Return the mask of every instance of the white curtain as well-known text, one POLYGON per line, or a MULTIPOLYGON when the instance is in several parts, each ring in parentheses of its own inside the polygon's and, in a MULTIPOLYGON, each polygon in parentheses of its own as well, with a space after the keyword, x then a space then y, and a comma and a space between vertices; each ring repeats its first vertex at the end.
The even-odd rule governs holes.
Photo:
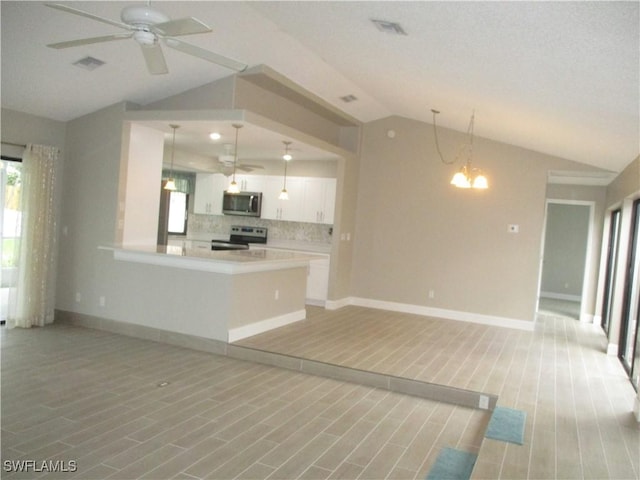
POLYGON ((54 194, 56 178, 56 164, 59 153, 57 148, 40 145, 28 145, 23 156, 22 171, 21 228, 18 258, 18 271, 16 288, 12 290, 9 300, 8 326, 28 328, 35 326, 42 326, 53 322, 55 293, 54 276, 56 244, 55 237, 55 205, 54 194))

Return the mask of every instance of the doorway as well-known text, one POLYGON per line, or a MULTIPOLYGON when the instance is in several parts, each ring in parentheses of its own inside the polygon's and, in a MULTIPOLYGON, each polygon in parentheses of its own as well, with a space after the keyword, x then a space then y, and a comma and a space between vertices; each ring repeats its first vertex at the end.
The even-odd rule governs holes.
POLYGON ((557 200, 548 200, 547 203, 539 296, 538 310, 580 320, 587 307, 583 305, 588 277, 587 273, 591 246, 590 235, 593 219, 593 202, 580 202, 557 200))

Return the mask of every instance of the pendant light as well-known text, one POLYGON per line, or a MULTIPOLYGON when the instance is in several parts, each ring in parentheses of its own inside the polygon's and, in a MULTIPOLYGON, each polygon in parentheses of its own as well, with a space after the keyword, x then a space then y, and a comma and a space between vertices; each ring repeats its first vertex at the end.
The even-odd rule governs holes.
POLYGON ((236 129, 235 138, 235 146, 234 155, 233 172, 232 181, 227 190, 227 192, 232 194, 240 192, 240 189, 235 179, 236 172, 236 168, 238 156, 238 134, 239 130, 244 125, 238 124, 231 125, 236 129))
POLYGON ((279 200, 288 200, 289 198, 286 188, 287 168, 287 163, 293 158, 289 152, 289 147, 292 142, 288 141, 283 141, 285 148, 285 152, 283 156, 284 164, 284 179, 283 188, 279 195, 279 200))
POLYGON ((475 113, 472 113, 467 132, 469 139, 468 143, 463 144, 454 160, 450 162, 445 161, 440 150, 437 134, 436 119, 436 115, 440 113, 439 111, 432 109, 433 117, 434 136, 435 140, 436 148, 442 162, 446 164, 455 164, 463 155, 466 156, 465 163, 454 175, 450 183, 456 187, 467 189, 488 189, 488 180, 481 170, 472 166, 473 142, 473 136, 475 113))
POLYGON ((172 146, 171 151, 171 160, 170 175, 165 184, 164 188, 165 190, 174 191, 177 189, 173 175, 174 158, 175 152, 175 141, 176 129, 179 128, 179 125, 171 124, 170 126, 173 130, 172 146))

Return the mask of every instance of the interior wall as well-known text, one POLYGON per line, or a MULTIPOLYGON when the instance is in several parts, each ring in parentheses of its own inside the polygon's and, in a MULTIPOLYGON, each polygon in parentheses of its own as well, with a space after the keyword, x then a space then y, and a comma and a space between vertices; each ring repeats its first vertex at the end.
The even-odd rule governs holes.
POLYGON ((64 232, 59 247, 59 262, 56 307, 62 310, 99 316, 104 313, 100 303, 100 297, 105 295, 106 284, 111 281, 105 274, 104 255, 100 255, 99 247, 114 244, 118 227, 121 235, 123 224, 118 223, 119 215, 125 211, 119 208, 120 166, 123 144, 123 120, 126 109, 126 103, 120 103, 68 122, 67 126, 65 176, 60 223, 64 232))
POLYGON ((590 224, 590 206, 550 202, 547 208, 542 275, 540 293, 542 297, 557 298, 577 301, 581 301, 590 224))
MULTIPOLYGON (((441 162, 436 151, 432 125, 399 117, 390 117, 365 125, 361 159, 352 292, 357 297, 533 322, 535 316, 544 215, 547 175, 548 169, 589 170, 589 166, 478 137, 474 139, 474 166, 484 169, 491 187, 485 191, 457 189, 449 184, 452 175, 462 164, 446 165, 441 162), (509 225, 518 225, 519 233, 509 233, 509 225)), ((446 160, 451 161, 462 143, 468 140, 465 134, 439 128, 439 142, 446 160)))
POLYGON ((123 229, 121 243, 128 245, 153 245, 157 244, 160 188, 162 173, 162 161, 164 145, 164 135, 161 131, 134 123, 126 125, 124 132, 126 138, 121 168, 126 171, 125 197, 120 199, 121 204, 124 208, 123 229))

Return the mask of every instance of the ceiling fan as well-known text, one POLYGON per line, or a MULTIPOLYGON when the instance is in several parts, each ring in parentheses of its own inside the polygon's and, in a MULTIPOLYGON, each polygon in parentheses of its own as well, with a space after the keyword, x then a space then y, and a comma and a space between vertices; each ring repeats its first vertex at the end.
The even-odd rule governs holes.
MULTIPOLYGON (((224 148, 225 152, 217 157, 219 164, 214 166, 214 171, 224 174, 225 176, 229 176, 233 174, 234 164, 233 144, 224 144, 224 148)), ((236 170, 241 170, 246 172, 250 172, 256 169, 264 169, 264 167, 260 165, 245 164, 239 161, 236 165, 236 170)))
POLYGON ((161 46, 161 41, 168 47, 239 72, 246 69, 247 65, 194 45, 183 42, 173 37, 212 32, 211 28, 202 22, 192 17, 188 17, 172 20, 164 13, 150 6, 148 1, 147 5, 125 7, 121 12, 121 22, 98 16, 88 12, 57 3, 45 3, 46 6, 68 13, 88 18, 123 29, 130 32, 81 39, 49 44, 50 48, 60 49, 84 45, 132 38, 140 45, 148 70, 152 74, 167 74, 168 70, 161 46))

